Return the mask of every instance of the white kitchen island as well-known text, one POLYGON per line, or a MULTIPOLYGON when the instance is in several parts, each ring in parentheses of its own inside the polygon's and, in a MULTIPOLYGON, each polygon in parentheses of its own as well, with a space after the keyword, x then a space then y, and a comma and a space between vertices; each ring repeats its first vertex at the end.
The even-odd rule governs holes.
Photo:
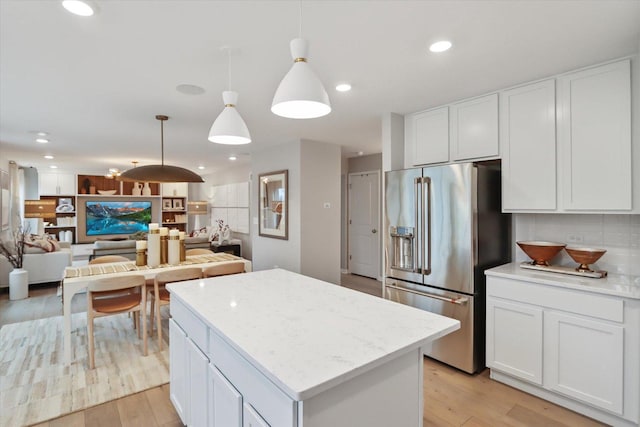
POLYGON ((422 426, 423 347, 433 340, 459 328, 458 321, 283 270, 277 269, 171 284, 170 357, 171 399, 185 425, 204 426, 338 427, 343 426, 422 426))

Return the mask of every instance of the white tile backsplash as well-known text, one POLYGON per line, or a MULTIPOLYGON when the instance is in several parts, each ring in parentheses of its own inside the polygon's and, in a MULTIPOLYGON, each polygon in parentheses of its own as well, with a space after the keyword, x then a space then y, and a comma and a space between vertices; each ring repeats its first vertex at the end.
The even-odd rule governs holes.
MULTIPOLYGON (((582 246, 606 249, 607 253, 595 264, 595 268, 605 270, 611 273, 635 275, 640 275, 640 215, 544 214, 514 214, 514 231, 515 241, 530 240, 541 240, 565 243, 569 246, 577 247, 582 246)), ((557 257, 552 260, 552 264, 569 265, 576 265, 566 252, 562 251, 557 257)), ((514 244, 514 260, 519 261, 525 261, 529 258, 514 244)))

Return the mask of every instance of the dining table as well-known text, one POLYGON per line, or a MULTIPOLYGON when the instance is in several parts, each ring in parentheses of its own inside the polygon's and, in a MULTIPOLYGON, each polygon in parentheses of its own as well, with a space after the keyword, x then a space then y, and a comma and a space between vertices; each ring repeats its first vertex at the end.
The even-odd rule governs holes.
POLYGON ((124 276, 130 274, 141 274, 147 279, 153 279, 158 273, 190 267, 199 267, 206 268, 210 266, 240 261, 245 262, 245 272, 252 271, 252 261, 227 253, 215 253, 213 254, 206 254, 186 256, 186 260, 176 265, 162 264, 156 267, 151 267, 147 265, 136 265, 136 261, 119 262, 66 267, 62 281, 64 350, 63 355, 65 365, 71 365, 71 334, 72 330, 71 307, 73 296, 85 291, 89 282, 99 279, 124 276))

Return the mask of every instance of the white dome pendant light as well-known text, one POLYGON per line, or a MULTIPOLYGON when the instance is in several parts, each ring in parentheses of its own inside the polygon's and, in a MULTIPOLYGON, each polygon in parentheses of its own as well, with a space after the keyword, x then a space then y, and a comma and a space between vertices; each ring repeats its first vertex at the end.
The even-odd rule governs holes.
MULTIPOLYGON (((247 126, 242 118, 236 108, 238 97, 238 93, 234 91, 228 90, 223 92, 223 100, 225 107, 216 119, 212 125, 209 132, 208 140, 215 143, 231 145, 236 145, 247 144, 251 142, 251 137, 247 126)), ((230 78, 231 70, 230 48, 223 48, 223 50, 227 50, 229 63, 228 78, 228 87, 230 90, 230 78)))
MULTIPOLYGON (((296 119, 306 119, 322 117, 332 112, 328 95, 322 83, 307 62, 308 52, 308 42, 300 37, 290 41, 291 54, 294 60, 294 64, 282 80, 275 93, 270 111, 279 116, 296 119)), ((302 6, 300 1, 300 36, 302 25, 302 6)))

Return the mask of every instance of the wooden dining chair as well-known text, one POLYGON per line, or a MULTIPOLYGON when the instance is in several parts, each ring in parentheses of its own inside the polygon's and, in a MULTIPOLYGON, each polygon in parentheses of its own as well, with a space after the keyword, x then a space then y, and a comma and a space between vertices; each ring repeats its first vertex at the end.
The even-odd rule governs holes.
POLYGON ((156 321, 156 325, 158 340, 158 346, 161 351, 162 347, 162 330, 161 325, 160 306, 170 304, 170 294, 165 285, 169 283, 202 278, 202 272, 201 268, 195 267, 190 267, 158 273, 155 277, 153 289, 148 289, 151 305, 150 317, 151 315, 150 328, 152 333, 155 317, 156 321))
POLYGON ((203 268, 203 277, 207 278, 210 277, 243 273, 245 272, 245 263, 242 261, 235 261, 233 262, 225 263, 211 266, 203 268))
POLYGON ((103 256, 97 257, 89 261, 89 264, 93 265, 94 264, 110 263, 117 262, 123 262, 132 261, 132 260, 123 256, 117 255, 107 255, 103 256))
MULTIPOLYGON (((142 325, 143 355, 147 356, 146 309, 146 294, 145 277, 141 275, 128 275, 117 277, 99 279, 89 282, 87 289, 87 323, 89 347, 89 368, 93 370, 95 366, 94 357, 94 318, 132 312, 137 319, 137 325, 142 325), (140 319, 141 315, 146 318, 140 319)), ((138 338, 142 335, 139 327, 138 328, 138 338)))
POLYGON ((214 254, 214 252, 208 249, 200 248, 195 248, 191 249, 187 249, 185 253, 187 256, 192 255, 207 255, 214 254))

